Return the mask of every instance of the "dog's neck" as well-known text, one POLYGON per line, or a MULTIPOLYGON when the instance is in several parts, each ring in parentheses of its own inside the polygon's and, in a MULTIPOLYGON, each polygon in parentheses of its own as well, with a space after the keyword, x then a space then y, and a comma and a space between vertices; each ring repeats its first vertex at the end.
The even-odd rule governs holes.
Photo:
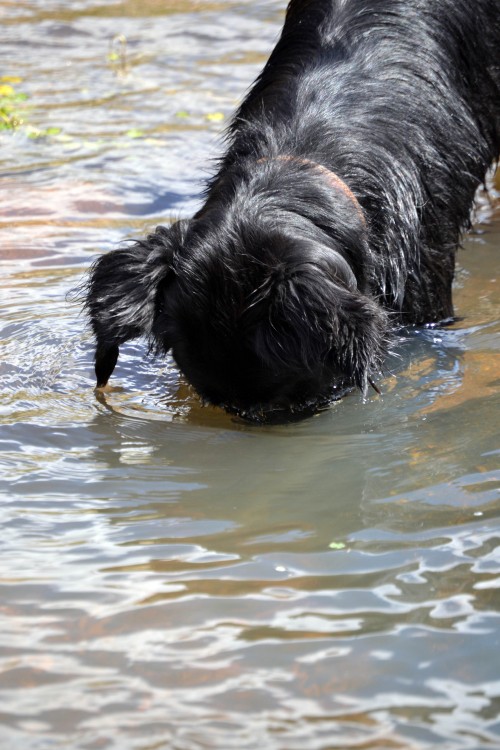
POLYGON ((352 203, 363 225, 366 227, 366 219, 362 208, 358 200, 346 182, 334 172, 323 165, 307 158, 288 155, 279 155, 275 157, 263 157, 258 159, 258 163, 263 163, 271 161, 278 161, 293 162, 298 164, 307 165, 323 176, 328 184, 334 189, 343 193, 352 203))

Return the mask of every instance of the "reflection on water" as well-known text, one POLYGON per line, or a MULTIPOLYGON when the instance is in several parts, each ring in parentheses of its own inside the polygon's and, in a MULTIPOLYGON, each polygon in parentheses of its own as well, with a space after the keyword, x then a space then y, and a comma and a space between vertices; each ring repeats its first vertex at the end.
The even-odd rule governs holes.
POLYGON ((4 37, 1 49, 3 83, 29 96, 19 105, 24 123, 16 132, 0 132, 1 361, 0 476, 2 539, 0 550, 0 748, 218 749, 435 748, 483 750, 500 746, 499 613, 500 554, 498 430, 500 297, 497 278, 500 224, 497 198, 481 199, 478 226, 461 254, 456 297, 461 322, 447 330, 411 332, 387 366, 382 398, 372 393, 365 404, 354 393, 319 416, 300 423, 265 427, 246 425, 213 408, 203 408, 169 361, 154 363, 136 341, 125 347, 109 394, 94 398, 91 343, 78 308, 65 301, 92 257, 122 240, 196 209, 200 186, 219 148, 217 132, 268 54, 278 31, 283 5, 279 0, 237 1, 0 0, 4 37), (126 61, 114 58, 117 35, 126 37, 126 61))

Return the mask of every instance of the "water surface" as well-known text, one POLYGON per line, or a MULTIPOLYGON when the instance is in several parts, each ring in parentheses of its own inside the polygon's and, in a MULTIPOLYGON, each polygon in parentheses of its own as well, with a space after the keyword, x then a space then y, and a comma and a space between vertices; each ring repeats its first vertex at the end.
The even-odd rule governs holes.
POLYGON ((140 342, 125 346, 109 394, 98 400, 93 393, 92 344, 77 306, 65 300, 92 259, 125 239, 195 211, 201 186, 221 148, 219 132, 273 47, 282 17, 282 1, 108 0, 2 0, 1 84, 29 97, 16 103, 23 124, 14 132, 0 132, 1 389, 0 444, 0 748, 82 750, 324 750, 328 748, 485 750, 500 747, 500 649, 499 290, 500 209, 497 193, 480 197, 477 224, 460 254, 455 297, 461 321, 445 331, 412 331, 388 363, 380 397, 373 393, 365 403, 354 393, 315 418, 287 426, 249 427, 211 407, 203 409, 170 362, 149 360, 140 342))

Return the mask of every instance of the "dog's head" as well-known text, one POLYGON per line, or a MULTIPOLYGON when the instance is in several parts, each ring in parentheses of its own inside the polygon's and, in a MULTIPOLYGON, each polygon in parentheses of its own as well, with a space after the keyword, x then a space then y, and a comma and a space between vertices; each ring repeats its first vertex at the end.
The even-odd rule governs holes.
POLYGON ((276 410, 299 411, 330 400, 350 387, 366 388, 369 376, 379 369, 387 338, 387 317, 377 303, 360 291, 358 279, 341 251, 309 239, 295 239, 288 231, 256 222, 231 232, 212 218, 179 223, 169 230, 162 228, 132 249, 108 254, 94 268, 87 302, 97 339, 96 371, 102 384, 113 370, 120 342, 145 332, 157 352, 171 351, 181 371, 204 400, 246 416, 270 413, 276 410), (114 311, 109 304, 110 295, 114 297, 114 311))
POLYGON ((216 223, 198 227, 194 221, 183 247, 174 254, 174 277, 159 290, 153 334, 163 351, 170 349, 181 371, 205 400, 248 416, 279 410, 300 410, 331 399, 348 388, 356 386, 365 389, 369 376, 379 369, 387 338, 387 316, 374 301, 360 292, 357 277, 341 252, 308 239, 295 239, 286 231, 254 222, 222 240, 216 223))

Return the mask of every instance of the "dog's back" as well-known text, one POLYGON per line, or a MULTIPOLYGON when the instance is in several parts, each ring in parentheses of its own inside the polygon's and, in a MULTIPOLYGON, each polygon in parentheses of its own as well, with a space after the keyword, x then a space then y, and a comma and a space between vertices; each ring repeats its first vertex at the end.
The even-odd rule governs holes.
POLYGON ((450 278, 453 274, 455 252, 461 232, 469 226, 471 201, 485 177, 485 168, 500 155, 500 7, 497 0, 379 0, 291 0, 281 37, 262 73, 235 116, 232 127, 233 141, 222 167, 222 174, 235 162, 263 151, 305 155, 344 177, 371 219, 371 245, 379 259, 377 285, 385 306, 405 315, 404 322, 417 323, 451 316, 450 278), (425 284, 427 274, 435 274, 434 254, 444 281, 437 290, 425 284))

